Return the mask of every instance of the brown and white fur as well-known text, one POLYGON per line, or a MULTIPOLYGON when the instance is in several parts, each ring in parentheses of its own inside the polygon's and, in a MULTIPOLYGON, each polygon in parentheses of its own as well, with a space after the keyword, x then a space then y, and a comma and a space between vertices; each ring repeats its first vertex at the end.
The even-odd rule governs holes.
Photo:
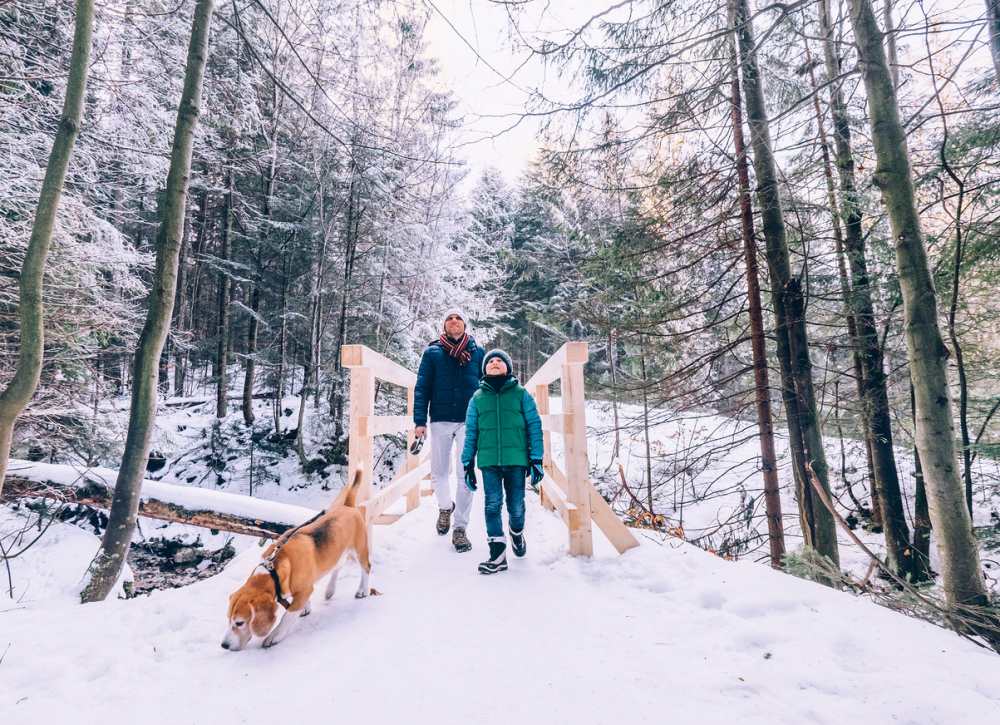
MULTIPOLYGON (((355 596, 360 599, 369 595, 371 566, 369 556, 366 521, 363 513, 354 506, 362 475, 359 469, 350 485, 341 491, 329 508, 320 518, 296 531, 279 550, 273 563, 281 585, 281 593, 292 602, 275 628, 279 605, 273 579, 259 564, 243 586, 229 596, 228 627, 221 644, 224 649, 238 651, 247 646, 253 636, 264 637, 263 647, 267 648, 277 644, 295 629, 300 618, 311 613, 310 598, 319 579, 331 572, 325 593, 327 601, 334 596, 340 566, 349 558, 356 559, 362 570, 361 582, 355 596)), ((265 561, 271 554, 280 539, 263 553, 265 561)))

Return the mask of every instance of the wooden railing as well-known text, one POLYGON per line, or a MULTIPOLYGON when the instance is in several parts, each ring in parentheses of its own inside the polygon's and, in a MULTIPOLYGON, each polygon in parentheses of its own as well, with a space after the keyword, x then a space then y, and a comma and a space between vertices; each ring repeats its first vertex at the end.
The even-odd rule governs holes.
POLYGON ((595 522, 620 554, 639 543, 590 482, 586 430, 586 406, 583 365, 588 361, 588 347, 586 342, 567 342, 546 361, 524 385, 534 397, 543 423, 545 477, 542 482, 542 504, 562 517, 569 530, 569 550, 572 555, 592 556, 593 550, 591 521, 595 522), (549 386, 560 380, 562 396, 562 414, 551 414, 549 402, 549 386), (562 434, 565 472, 555 462, 552 455, 552 433, 562 434))
POLYGON ((425 449, 419 457, 408 452, 413 439, 413 414, 416 374, 371 349, 361 345, 346 345, 342 348, 341 359, 342 366, 350 370, 349 447, 348 453, 349 470, 362 470, 362 483, 357 499, 360 508, 364 509, 369 524, 386 524, 395 522, 402 515, 389 515, 384 513, 402 497, 406 498, 405 511, 410 512, 419 506, 421 492, 420 483, 430 475, 429 449, 425 449), (389 485, 372 496, 372 481, 374 466, 374 436, 407 431, 407 445, 403 469, 389 485), (374 415, 375 383, 376 379, 405 388, 407 396, 407 415, 374 415))
MULTIPOLYGON (((542 504, 561 516, 569 531, 569 550, 572 555, 593 556, 592 520, 620 553, 638 545, 637 540, 590 483, 586 431, 586 406, 583 365, 588 361, 588 345, 583 342, 567 342, 524 384, 536 401, 542 420, 545 452, 543 463, 546 475, 542 483, 542 504), (557 381, 561 383, 562 413, 550 413, 549 387, 557 381), (565 471, 555 462, 552 454, 552 433, 562 434, 565 471)), ((418 507, 422 491, 420 485, 430 474, 429 450, 425 449, 419 458, 409 453, 408 445, 404 468, 388 486, 373 494, 372 489, 374 436, 407 431, 407 444, 413 441, 414 373, 363 345, 347 345, 342 348, 342 365, 350 370, 350 413, 349 470, 362 470, 362 488, 358 495, 359 506, 364 508, 370 525, 393 523, 403 514, 389 515, 385 512, 405 495, 407 513, 418 507), (378 416, 374 414, 375 379, 403 387, 407 392, 407 416, 378 416)))

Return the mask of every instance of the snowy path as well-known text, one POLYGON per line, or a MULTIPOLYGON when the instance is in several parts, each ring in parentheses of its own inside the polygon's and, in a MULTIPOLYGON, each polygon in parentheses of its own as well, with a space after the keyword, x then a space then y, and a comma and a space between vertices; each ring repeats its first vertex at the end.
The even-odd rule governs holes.
POLYGON ((435 510, 427 503, 394 526, 377 528, 375 585, 385 596, 355 601, 356 573, 347 569, 333 603, 324 606, 317 591, 313 614, 279 647, 231 653, 219 648, 228 593, 244 580, 259 553, 244 551, 220 576, 183 589, 159 592, 150 597, 85 606, 57 605, 0 613, 0 721, 7 725, 61 721, 77 723, 205 723, 340 722, 514 725, 521 723, 796 723, 985 723, 1000 713, 1000 657, 986 653, 944 631, 748 562, 729 563, 675 540, 663 545, 644 539, 642 547, 617 558, 599 535, 593 562, 566 558, 563 523, 533 505, 528 507, 529 557, 513 561, 509 572, 488 578, 474 573, 485 548, 479 519, 471 527, 474 551, 460 556, 432 531, 435 510))

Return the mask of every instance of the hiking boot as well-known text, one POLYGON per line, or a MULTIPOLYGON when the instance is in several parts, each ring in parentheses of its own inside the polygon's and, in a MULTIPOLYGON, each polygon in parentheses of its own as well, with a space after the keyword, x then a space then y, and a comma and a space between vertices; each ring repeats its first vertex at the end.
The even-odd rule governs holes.
POLYGON ((454 502, 449 509, 440 509, 436 525, 436 530, 439 535, 446 535, 450 528, 451 520, 451 516, 455 508, 454 502))
POLYGON ((453 531, 452 542, 454 547, 457 552, 461 553, 469 551, 472 547, 471 543, 466 534, 465 528, 456 526, 453 531))
POLYGON ((513 553, 519 558, 525 556, 526 552, 526 542, 523 531, 517 532, 511 530, 510 534, 513 553))
POLYGON ((506 543, 504 537, 489 537, 488 542, 490 555, 490 559, 479 564, 478 569, 479 573, 487 575, 507 570, 506 553, 506 543))

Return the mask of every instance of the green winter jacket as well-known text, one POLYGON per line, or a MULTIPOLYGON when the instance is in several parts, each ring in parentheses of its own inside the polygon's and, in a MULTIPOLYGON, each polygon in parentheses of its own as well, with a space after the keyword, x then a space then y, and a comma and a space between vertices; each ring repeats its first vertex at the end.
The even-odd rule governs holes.
POLYGON ((462 457, 463 465, 467 466, 475 457, 478 468, 492 466, 529 466, 531 461, 541 461, 543 457, 543 439, 541 422, 534 399, 518 382, 516 378, 511 377, 498 393, 484 380, 470 401, 467 411, 465 439, 462 457))

